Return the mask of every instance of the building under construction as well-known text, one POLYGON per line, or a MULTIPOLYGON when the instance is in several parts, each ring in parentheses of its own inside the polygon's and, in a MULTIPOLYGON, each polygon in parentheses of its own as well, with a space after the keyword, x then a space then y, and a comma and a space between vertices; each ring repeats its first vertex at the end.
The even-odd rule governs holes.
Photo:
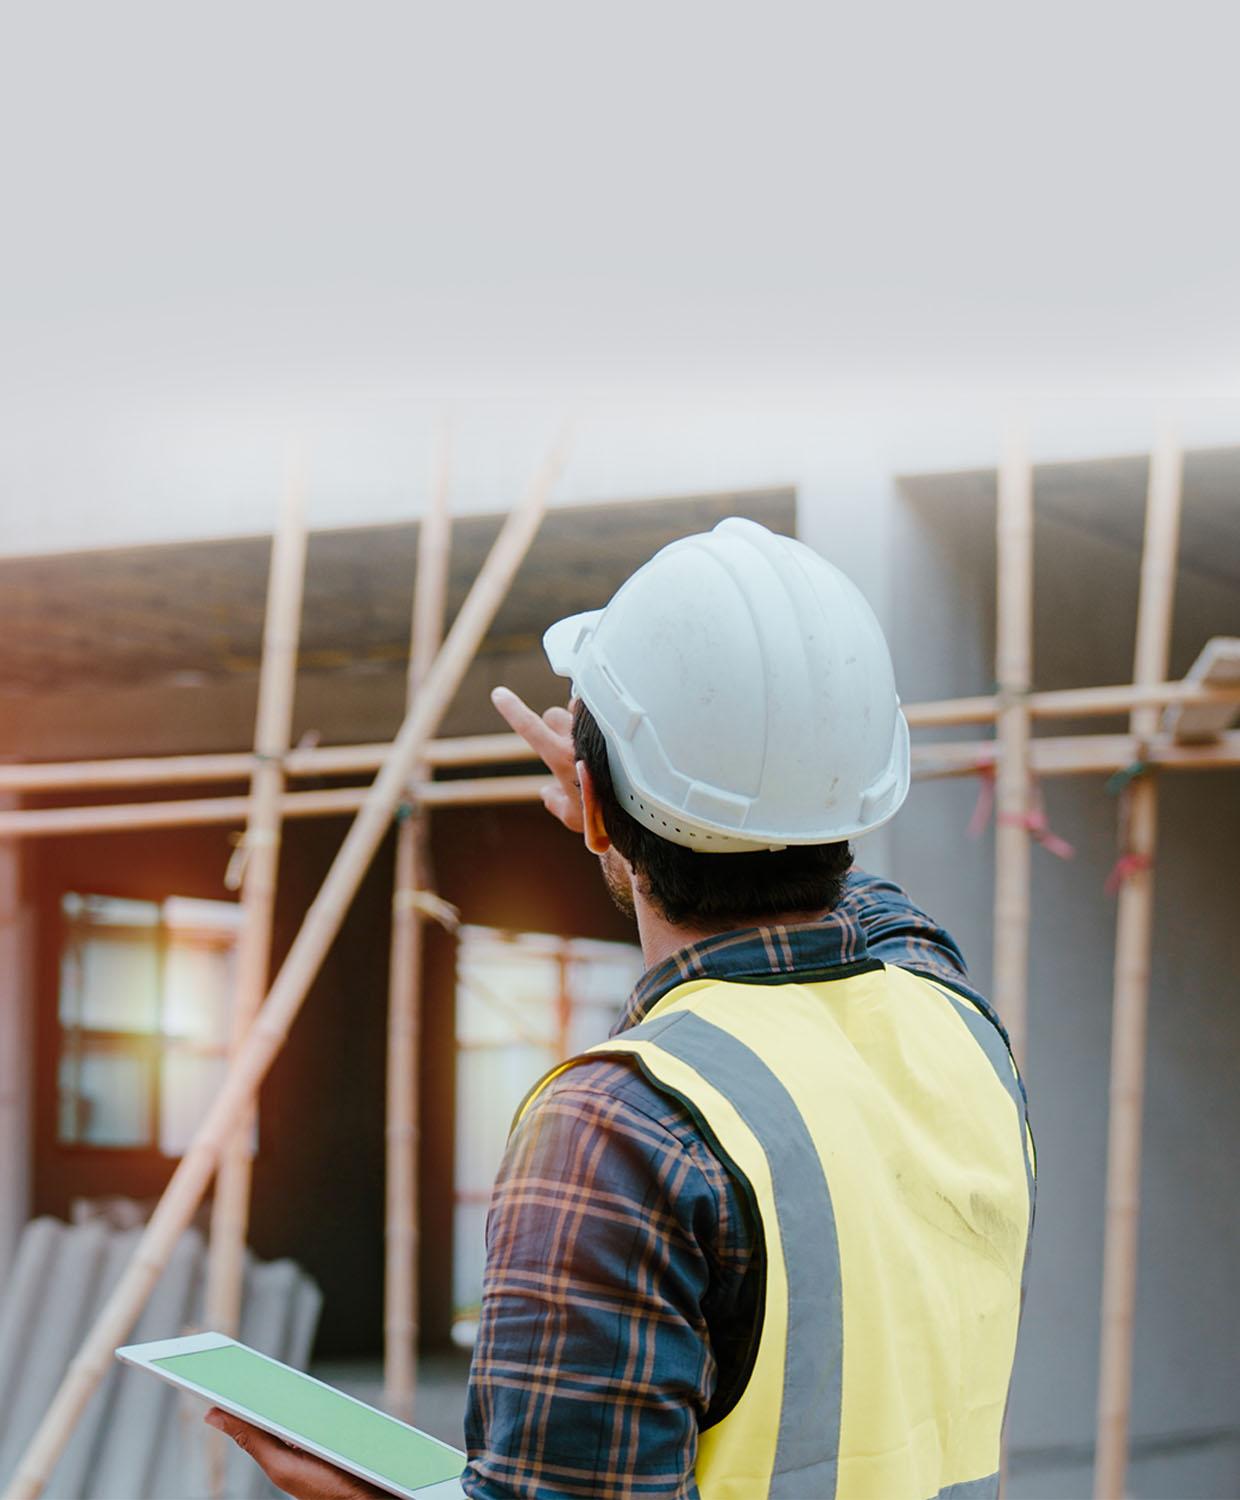
MULTIPOLYGON (((1138 1495, 1227 1495, 1240 1486, 1240 1429, 1234 1397, 1240 1313, 1230 1285, 1239 1227, 1229 1173, 1238 1104, 1240 816, 1240 451, 1220 432, 1134 432, 1122 457, 1030 433, 1002 444, 993 434, 842 460, 809 421, 783 416, 750 423, 695 416, 682 448, 632 428, 581 426, 536 473, 470 467, 468 425, 440 440, 428 422, 418 464, 369 500, 316 489, 313 450, 289 479, 275 463, 253 477, 252 525, 95 526, 87 537, 25 538, 0 563, 0 758, 0 1483, 47 1485, 76 1421, 32 1462, 29 1444, 89 1327, 245 1046, 236 1017, 252 893, 271 872, 262 985, 300 966, 316 900, 356 816, 377 832, 289 1010, 287 1037, 260 1074, 256 1116, 237 1115, 212 1149, 253 1158, 244 1214, 248 1299, 265 1276, 283 1319, 270 1347, 293 1360, 386 1362, 390 1404, 422 1421, 408 1359, 468 1347, 480 1294, 486 1200, 513 1106, 548 1065, 605 1034, 642 966, 632 930, 611 904, 591 858, 539 805, 540 769, 497 718, 488 693, 505 683, 540 709, 563 698, 539 645, 552 620, 599 605, 664 543, 740 514, 812 544, 859 582, 884 623, 914 736, 914 794, 897 820, 858 846, 858 863, 897 879, 954 934, 1011 1028, 1028 1080, 1042 1187, 1009 1425, 1007 1494, 1066 1498, 1118 1483, 1138 1495), (40 1326, 12 1298, 24 1243, 50 1300, 64 1233, 34 1222, 51 1218, 94 1231, 95 1294, 51 1337, 34 1393, 16 1401, 20 1346, 37 1362, 40 1326), (384 792, 394 744, 409 763, 384 792)), ((209 1195, 184 1190, 166 1244, 201 1234, 168 1335, 201 1320, 208 1243, 227 1230, 209 1195)), ((130 1416, 162 1427, 140 1469, 146 1495, 205 1494, 211 1477, 178 1467, 166 1408, 130 1416)), ((72 1494, 91 1495, 101 1460, 78 1435, 72 1494)))

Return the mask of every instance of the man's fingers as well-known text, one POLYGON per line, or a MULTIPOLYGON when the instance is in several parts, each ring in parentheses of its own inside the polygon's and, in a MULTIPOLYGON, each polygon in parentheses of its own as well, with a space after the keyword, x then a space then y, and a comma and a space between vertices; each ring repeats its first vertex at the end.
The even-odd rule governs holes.
MULTIPOLYGON (((573 754, 571 740, 566 730, 553 726, 549 719, 537 714, 516 694, 506 687, 497 687, 491 694, 493 704, 510 728, 526 741, 553 771, 560 773, 567 765, 571 767, 573 754)), ((567 710, 559 710, 563 714, 567 715, 567 710)))
POLYGON ((208 1425, 220 1431, 241 1445, 245 1446, 243 1439, 256 1430, 249 1424, 218 1407, 212 1407, 205 1415, 204 1420, 208 1425))
POLYGON ((545 724, 555 733, 571 740, 573 719, 572 715, 567 708, 560 706, 553 706, 544 711, 542 717, 545 724))
POLYGON ((384 1492, 218 1408, 211 1408, 204 1420, 230 1438, 260 1466, 275 1485, 296 1500, 383 1500, 384 1492))
POLYGON ((542 790, 542 799, 548 810, 572 832, 583 832, 583 821, 572 737, 572 716, 568 709, 558 706, 547 709, 540 717, 508 688, 499 687, 492 691, 492 700, 497 710, 513 730, 526 740, 556 777, 556 783, 542 790))
POLYGON ((288 1446, 261 1429, 219 1408, 212 1408, 205 1417, 208 1424, 216 1428, 230 1438, 244 1451, 254 1458, 268 1473, 272 1475, 272 1463, 278 1463, 282 1453, 290 1453, 288 1446))
POLYGON ((556 782, 544 788, 541 795, 545 807, 562 823, 573 832, 583 832, 584 824, 579 794, 575 791, 571 792, 567 791, 556 782))

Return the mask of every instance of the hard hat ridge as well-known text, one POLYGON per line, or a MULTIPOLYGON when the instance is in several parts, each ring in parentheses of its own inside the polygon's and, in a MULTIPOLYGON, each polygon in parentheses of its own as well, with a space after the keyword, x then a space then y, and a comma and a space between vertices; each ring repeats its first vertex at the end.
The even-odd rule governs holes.
POLYGON ((707 532, 668 544, 624 583, 605 609, 562 619, 543 636, 548 658, 594 715, 606 742, 615 791, 624 809, 663 838, 705 852, 736 852, 843 840, 871 830, 896 813, 910 784, 908 736, 882 631, 863 596, 845 576, 806 545, 734 516, 707 532))

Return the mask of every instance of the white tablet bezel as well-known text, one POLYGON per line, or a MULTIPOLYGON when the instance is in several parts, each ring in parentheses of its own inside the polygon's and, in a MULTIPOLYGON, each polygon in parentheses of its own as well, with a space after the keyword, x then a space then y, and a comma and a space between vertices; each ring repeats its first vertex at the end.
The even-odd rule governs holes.
MULTIPOLYGON (((154 1362, 172 1356, 197 1353, 234 1345, 288 1370, 293 1368, 223 1334, 208 1332, 117 1348, 115 1354, 118 1359, 134 1367, 146 1370, 181 1389, 188 1391, 277 1437, 405 1500, 458 1500, 465 1494, 457 1478, 410 1490, 358 1464, 353 1460, 286 1429, 260 1413, 219 1395, 154 1362)), ((293 1370, 299 1377, 330 1390, 344 1399, 371 1410, 379 1410, 301 1371, 293 1370)), ((405 1423, 399 1423, 410 1431, 454 1452, 449 1445, 405 1423)), ((460 1455, 464 1468, 465 1456, 460 1455)))

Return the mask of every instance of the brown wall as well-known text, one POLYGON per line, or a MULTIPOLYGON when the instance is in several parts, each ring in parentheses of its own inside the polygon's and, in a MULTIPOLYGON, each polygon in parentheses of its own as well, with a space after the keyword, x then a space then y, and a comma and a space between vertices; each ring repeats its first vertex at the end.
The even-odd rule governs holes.
MULTIPOLYGON (((386 840, 260 1096, 261 1140, 255 1171, 251 1242, 264 1258, 291 1254, 316 1277, 327 1294, 317 1350, 332 1355, 377 1353, 382 1338, 384 1057, 392 845, 386 840)), ((73 1196, 112 1194, 151 1198, 163 1188, 174 1164, 154 1153, 63 1148, 55 1142, 56 1000, 60 894, 69 889, 155 900, 173 894, 223 898, 222 876, 232 846, 224 829, 188 829, 31 842, 30 890, 38 911, 38 1030, 34 1180, 35 1212, 64 1215, 73 1196)), ((591 855, 536 806, 444 810, 435 815, 432 844, 439 892, 460 907, 465 921, 491 925, 631 940, 632 930, 608 902, 591 855)), ((422 1083, 422 1316, 427 1344, 446 1342, 450 1322, 454 1089, 453 1066, 453 944, 432 926, 427 949, 422 1083)), ((333 819, 294 823, 286 830, 277 914, 276 963, 282 957, 339 844, 346 823, 333 819)))

